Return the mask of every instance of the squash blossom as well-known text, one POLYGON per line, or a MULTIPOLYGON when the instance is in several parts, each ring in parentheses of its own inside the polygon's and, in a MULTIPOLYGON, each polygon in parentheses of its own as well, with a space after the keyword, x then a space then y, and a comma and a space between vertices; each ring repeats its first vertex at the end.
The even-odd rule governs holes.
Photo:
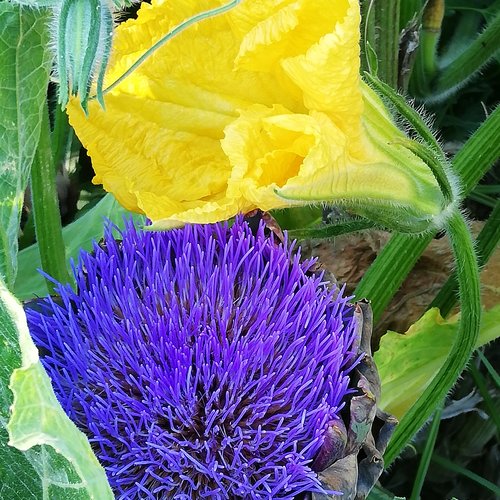
MULTIPOLYGON (((154 223, 152 228, 166 228, 190 222, 203 223, 219 221, 257 208, 268 210, 321 202, 342 205, 389 228, 418 233, 438 224, 446 204, 437 183, 428 166, 401 143, 405 136, 396 126, 381 101, 360 79, 359 34, 360 16, 358 0, 244 0, 232 10, 189 27, 153 53, 143 64, 105 95, 105 111, 96 101, 90 102, 88 118, 74 98, 68 107, 71 122, 91 157, 96 174, 94 180, 110 192, 129 210, 146 214, 154 223)), ((189 17, 223 3, 209 0, 156 0, 142 6, 137 17, 118 26, 104 87, 116 81, 146 50, 189 17)))

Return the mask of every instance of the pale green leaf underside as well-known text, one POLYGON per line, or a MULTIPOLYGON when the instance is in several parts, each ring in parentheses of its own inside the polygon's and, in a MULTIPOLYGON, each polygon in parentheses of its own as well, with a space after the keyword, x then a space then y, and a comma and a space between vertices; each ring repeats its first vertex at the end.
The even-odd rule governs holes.
POLYGON ((33 10, 14 5, 8 2, 0 2, 0 136, 0 276, 4 277, 9 285, 14 282, 16 271, 17 241, 24 194, 29 177, 30 169, 37 146, 40 130, 41 109, 46 97, 51 57, 46 49, 48 45, 48 35, 46 29, 47 14, 41 10, 33 10))
MULTIPOLYGON (((381 409, 401 418, 423 392, 443 364, 450 351, 453 341, 458 330, 459 316, 457 315, 445 320, 441 317, 437 308, 431 309, 404 334, 389 331, 382 337, 379 350, 374 356, 382 382, 381 409)), ((500 305, 482 313, 480 333, 476 348, 500 337, 500 305)))
POLYGON ((92 499, 104 500, 113 498, 105 473, 92 451, 86 437, 76 427, 66 415, 57 401, 48 377, 38 359, 38 353, 31 339, 22 307, 8 291, 4 284, 0 283, 0 479, 0 498, 19 499, 92 499))
MULTIPOLYGON (((133 215, 124 209, 111 194, 107 194, 97 205, 75 222, 63 228, 63 235, 67 261, 71 258, 77 258, 81 249, 89 251, 92 247, 92 242, 100 240, 103 234, 103 222, 105 217, 122 228, 124 217, 129 217, 133 215)), ((35 244, 19 252, 19 272, 14 287, 14 292, 19 299, 24 300, 30 299, 36 296, 43 296, 48 294, 44 279, 37 270, 41 267, 38 245, 35 244)))

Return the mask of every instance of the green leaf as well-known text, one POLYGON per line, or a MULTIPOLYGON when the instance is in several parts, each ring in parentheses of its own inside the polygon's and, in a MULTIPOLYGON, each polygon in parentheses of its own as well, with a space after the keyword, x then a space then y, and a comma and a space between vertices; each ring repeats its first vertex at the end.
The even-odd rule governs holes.
MULTIPOLYGON (((426 312, 404 335, 390 331, 382 337, 379 350, 375 353, 374 358, 380 374, 382 385, 382 393, 379 407, 385 411, 393 414, 398 418, 402 417, 424 391, 444 363, 449 353, 458 329, 459 315, 454 316, 446 320, 442 318, 437 307, 426 312)), ((479 337, 476 349, 500 336, 500 304, 490 310, 483 312, 479 337)))
POLYGON ((39 138, 42 107, 46 97, 51 59, 47 48, 49 39, 46 29, 47 12, 40 10, 32 10, 5 2, 0 2, 0 59, 2 66, 0 74, 0 257, 0 276, 4 277, 9 286, 13 284, 16 274, 17 240, 23 199, 29 176, 31 166, 39 138))
MULTIPOLYGON (((91 250, 93 240, 99 240, 103 234, 103 220, 107 218, 120 227, 123 227, 123 218, 132 215, 121 206, 111 194, 107 194, 98 204, 74 222, 63 228, 63 235, 67 259, 78 257, 80 250, 91 250)), ((48 293, 44 277, 37 271, 42 267, 37 243, 19 252, 19 272, 14 287, 14 292, 19 299, 23 300, 30 299, 36 296, 44 296, 48 293)))
POLYGON ((305 206, 303 207, 295 207, 279 210, 272 211, 273 216, 283 230, 302 229, 312 227, 321 223, 322 219, 322 207, 305 206))
POLYGON ((104 470, 97 461, 84 434, 80 432, 62 410, 52 389, 50 381, 39 360, 37 350, 30 337, 23 308, 5 287, 4 283, 0 282, 0 373, 0 455, 2 462, 0 469, 0 497, 12 499, 101 499, 105 500, 113 498, 104 470), (6 442, 6 429, 10 442, 6 442))

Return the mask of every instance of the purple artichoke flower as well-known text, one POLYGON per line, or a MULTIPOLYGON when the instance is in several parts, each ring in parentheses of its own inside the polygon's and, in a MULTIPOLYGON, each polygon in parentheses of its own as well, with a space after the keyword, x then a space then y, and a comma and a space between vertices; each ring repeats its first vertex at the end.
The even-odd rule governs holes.
POLYGON ((118 498, 158 498, 189 499, 206 498, 291 499, 303 492, 325 492, 313 463, 325 443, 331 423, 338 421, 350 386, 350 372, 357 362, 359 341, 352 308, 340 293, 313 270, 314 260, 301 261, 300 251, 291 244, 266 235, 262 221, 253 235, 248 223, 239 217, 231 228, 226 224, 188 226, 168 232, 138 231, 131 222, 116 240, 112 233, 117 229, 108 224, 104 240, 89 253, 83 252, 74 270, 77 293, 68 285, 58 285, 59 299, 45 298, 35 308, 27 311, 29 326, 62 407, 88 437, 105 471, 118 498))

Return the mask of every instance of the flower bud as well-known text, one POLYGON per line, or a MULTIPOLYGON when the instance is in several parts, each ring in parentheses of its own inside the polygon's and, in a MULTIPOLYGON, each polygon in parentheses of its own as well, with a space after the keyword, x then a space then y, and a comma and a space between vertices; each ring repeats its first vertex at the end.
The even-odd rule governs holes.
POLYGON ((62 0, 59 10, 54 11, 53 26, 53 35, 55 39, 56 55, 56 69, 60 85, 59 102, 63 108, 67 105, 70 95, 79 96, 80 103, 86 114, 90 90, 94 79, 97 79, 96 86, 97 98, 103 107, 102 90, 103 80, 111 47, 113 24, 112 13, 108 4, 105 0, 62 0))

